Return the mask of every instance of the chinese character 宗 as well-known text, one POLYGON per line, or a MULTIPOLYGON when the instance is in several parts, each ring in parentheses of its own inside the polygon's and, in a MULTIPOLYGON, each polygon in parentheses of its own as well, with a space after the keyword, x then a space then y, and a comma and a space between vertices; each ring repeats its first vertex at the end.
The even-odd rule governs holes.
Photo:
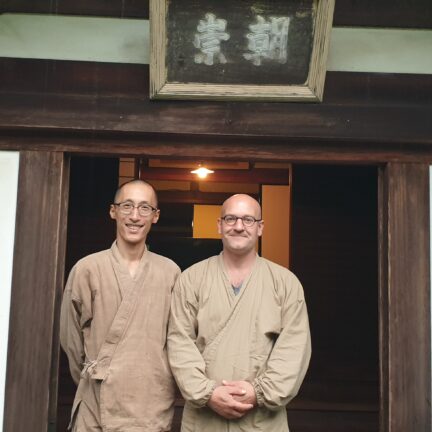
POLYGON ((200 53, 195 54, 194 59, 195 63, 199 64, 203 63, 206 65, 211 66, 218 62, 223 64, 227 62, 227 59, 221 51, 221 41, 227 41, 231 36, 225 32, 227 24, 227 21, 223 19, 217 19, 215 15, 211 13, 207 13, 205 16, 205 20, 200 20, 197 29, 198 33, 195 33, 194 42, 193 41, 195 47, 200 50, 200 53))

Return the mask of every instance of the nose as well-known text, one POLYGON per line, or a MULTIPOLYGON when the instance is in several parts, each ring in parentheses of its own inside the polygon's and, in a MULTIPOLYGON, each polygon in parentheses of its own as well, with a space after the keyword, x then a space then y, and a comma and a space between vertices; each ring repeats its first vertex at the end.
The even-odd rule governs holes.
POLYGON ((140 215, 139 214, 138 207, 133 207, 131 214, 130 212, 130 217, 134 219, 139 219, 140 215))
POLYGON ((241 231, 244 230, 244 226, 243 221, 241 218, 238 218, 235 223, 234 226, 235 230, 241 231))

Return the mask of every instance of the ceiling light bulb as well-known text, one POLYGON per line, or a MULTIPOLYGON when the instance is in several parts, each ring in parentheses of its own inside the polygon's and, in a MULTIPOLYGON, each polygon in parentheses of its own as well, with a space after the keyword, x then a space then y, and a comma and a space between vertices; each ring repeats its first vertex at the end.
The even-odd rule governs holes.
POLYGON ((215 172, 204 167, 201 166, 195 170, 191 171, 191 173, 195 174, 200 178, 206 178, 208 174, 211 174, 215 172))

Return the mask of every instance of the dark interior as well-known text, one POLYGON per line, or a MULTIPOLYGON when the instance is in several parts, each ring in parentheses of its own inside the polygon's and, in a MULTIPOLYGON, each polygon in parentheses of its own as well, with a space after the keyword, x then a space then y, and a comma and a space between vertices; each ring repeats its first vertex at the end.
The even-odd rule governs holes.
MULTIPOLYGON (((299 395, 288 407, 290 429, 297 432, 379 432, 378 296, 377 215, 377 168, 365 166, 321 165, 293 165, 292 177, 291 269, 300 279, 304 287, 310 319, 313 349, 311 365, 299 395)), ((66 276, 75 262, 85 255, 109 247, 115 236, 114 225, 108 216, 108 208, 118 183, 119 159, 113 158, 71 157, 71 167, 66 268, 66 276)), ((219 252, 221 248, 219 240, 191 239, 191 204, 172 203, 160 201, 161 215, 158 227, 149 237, 150 249, 174 259, 182 268, 219 252)), ((66 431, 75 389, 69 375, 66 356, 62 352, 60 360, 57 431, 66 431)), ((179 431, 182 403, 179 397, 173 431, 179 431)))

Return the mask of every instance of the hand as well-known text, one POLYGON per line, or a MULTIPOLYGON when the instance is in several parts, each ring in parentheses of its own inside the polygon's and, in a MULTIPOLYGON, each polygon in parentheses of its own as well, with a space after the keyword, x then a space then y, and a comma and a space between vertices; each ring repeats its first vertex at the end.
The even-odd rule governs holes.
POLYGON ((237 386, 222 385, 215 388, 207 404, 211 409, 221 416, 227 419, 238 419, 242 417, 253 408, 252 404, 241 402, 235 399, 245 394, 245 391, 237 386))
POLYGON ((227 381, 223 380, 222 383, 224 386, 228 386, 236 389, 236 394, 233 393, 233 398, 237 401, 244 403, 251 404, 256 407, 257 403, 256 394, 252 384, 246 381, 227 381))

